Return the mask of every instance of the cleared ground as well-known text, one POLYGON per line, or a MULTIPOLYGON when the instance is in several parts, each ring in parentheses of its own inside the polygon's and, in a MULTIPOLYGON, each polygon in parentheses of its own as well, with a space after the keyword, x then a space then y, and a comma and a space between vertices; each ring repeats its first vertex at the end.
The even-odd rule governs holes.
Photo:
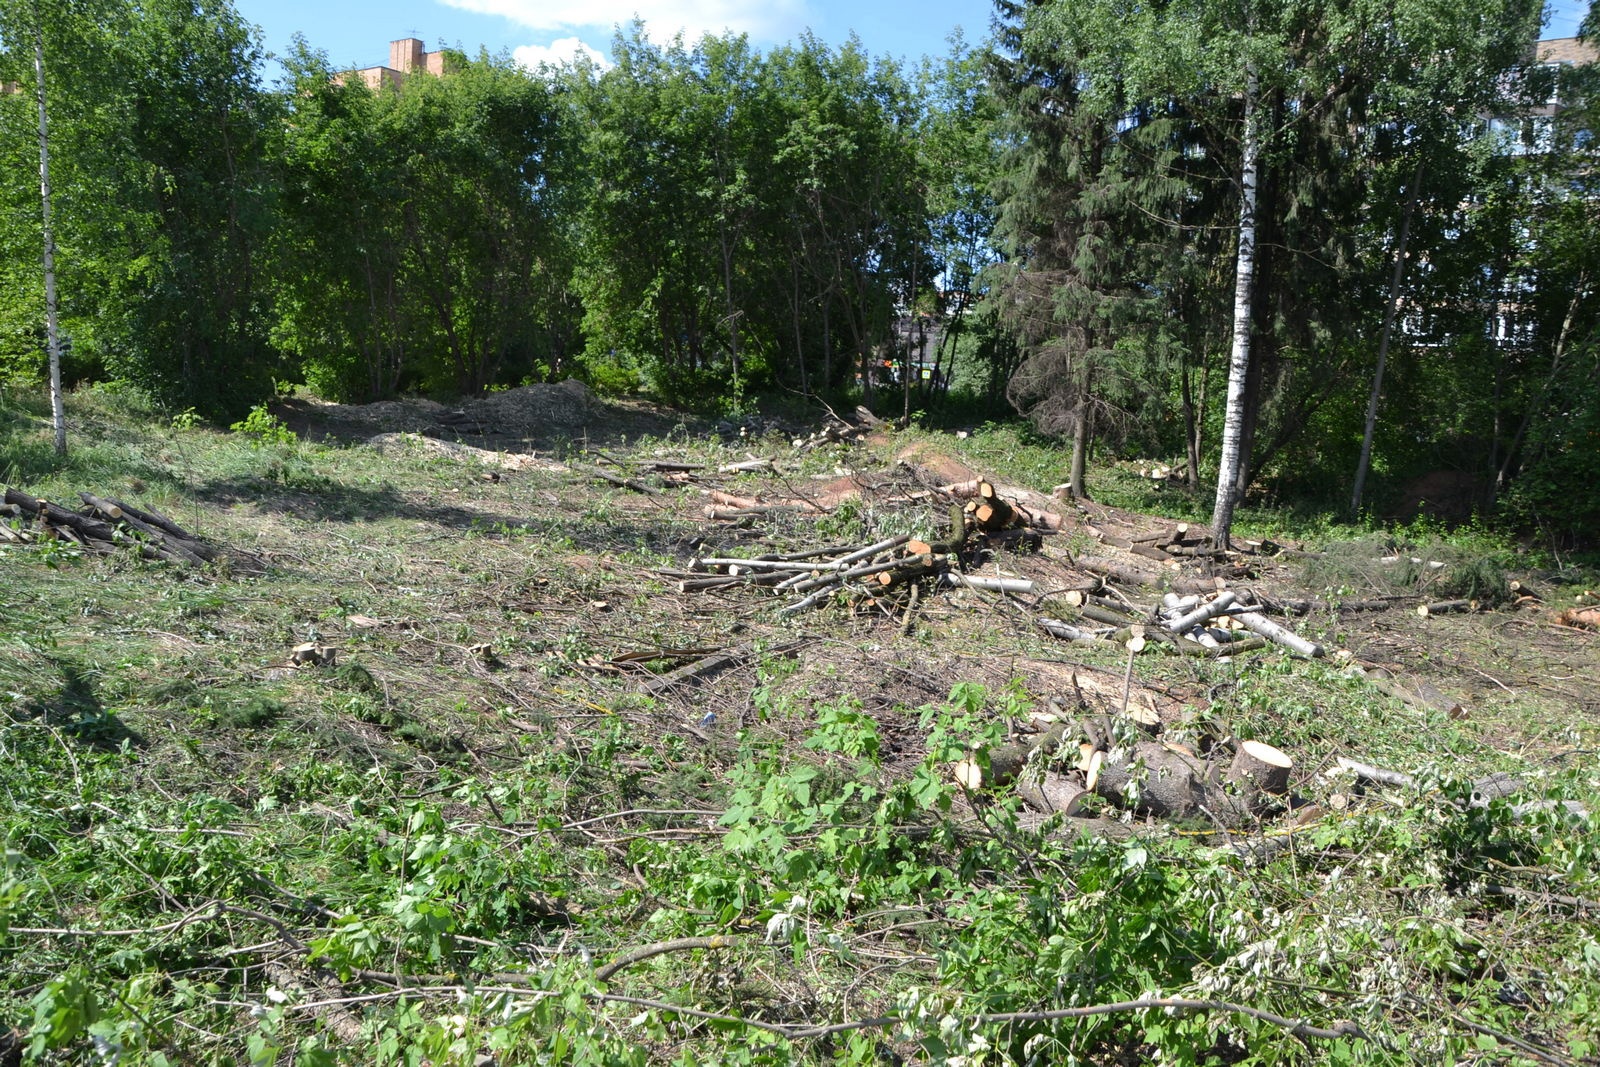
POLYGON ((530 1063, 931 1059, 952 1062, 1586 1062, 1599 1041, 1600 658, 1594 633, 1554 624, 1584 586, 1482 545, 1373 537, 1260 558, 1237 586, 1320 601, 1293 628, 1362 663, 1433 685, 1462 711, 1400 703, 1350 675, 1344 659, 1300 660, 1274 649, 1218 660, 1150 650, 1133 657, 1128 699, 1154 707, 1173 736, 1256 738, 1292 754, 1298 809, 1236 832, 1127 816, 1101 803, 1086 821, 1028 812, 1011 792, 964 794, 948 765, 1001 744, 1054 699, 1086 715, 1118 711, 1130 658, 1122 644, 1059 642, 1033 620, 1071 615, 1047 593, 1079 580, 1078 557, 1113 554, 1095 536, 1156 529, 1193 506, 1178 491, 1112 472, 1112 498, 1168 514, 1094 506, 1037 546, 999 544, 965 564, 978 573, 1032 578, 1046 595, 1021 598, 928 585, 915 605, 842 596, 788 617, 782 596, 751 586, 681 593, 673 575, 699 558, 848 548, 903 533, 935 541, 948 533, 948 504, 928 489, 963 469, 1045 491, 1050 456, 998 429, 965 437, 908 431, 796 449, 817 427, 716 426, 564 391, 522 391, 457 409, 417 404, 348 410, 290 400, 276 410, 299 435, 292 443, 168 424, 115 397, 78 397, 69 464, 54 464, 38 406, 0 408, 0 480, 64 504, 83 491, 137 501, 254 562, 202 569, 86 555, 62 543, 0 544, 0 750, 6 861, 0 900, 0 1022, 16 1027, 11 1046, 45 1061, 530 1063), (1539 599, 1424 620, 1414 606, 1509 577, 1525 581, 1539 599), (704 517, 710 491, 825 506, 717 523, 704 517), (1326 773, 1340 755, 1414 775, 1414 788, 1365 788, 1326 773), (1512 797, 1474 806, 1469 783, 1500 770, 1524 783, 1512 797), (666 674, 717 652, 734 654, 728 669, 662 685, 666 674), (1342 612, 1339 601, 1388 597, 1392 610, 1342 612), (651 467, 660 462, 703 465, 679 483, 651 467), (715 473, 752 457, 774 461, 756 473, 715 473), (655 491, 612 485, 596 469, 655 491))

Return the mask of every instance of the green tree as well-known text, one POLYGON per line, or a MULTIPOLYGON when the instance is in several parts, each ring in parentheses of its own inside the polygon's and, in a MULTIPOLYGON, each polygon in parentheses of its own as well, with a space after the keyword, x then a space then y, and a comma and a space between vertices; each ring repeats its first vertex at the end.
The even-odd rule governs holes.
POLYGON ((664 393, 677 398, 724 398, 729 383, 777 378, 811 392, 837 385, 852 364, 866 374, 875 353, 890 339, 895 304, 905 298, 925 223, 913 135, 914 97, 893 65, 872 62, 853 45, 835 52, 811 38, 762 58, 742 38, 704 38, 696 47, 651 45, 636 28, 616 40, 614 69, 587 79, 580 90, 594 190, 586 214, 582 287, 590 352, 598 360, 617 354, 647 363, 664 393))
POLYGON ((992 184, 1000 168, 999 107, 997 94, 989 90, 986 52, 971 46, 958 34, 951 38, 948 56, 925 62, 918 79, 922 111, 917 137, 925 183, 930 224, 930 251, 940 298, 937 309, 942 327, 933 376, 948 381, 953 375, 955 359, 980 298, 983 272, 998 260, 993 241, 997 211, 992 184))
POLYGON ((571 296, 575 144, 563 87, 499 59, 452 57, 443 77, 412 75, 397 88, 370 89, 356 79, 338 79, 322 57, 302 47, 290 65, 295 78, 294 113, 285 148, 285 199, 274 270, 279 310, 275 338, 298 357, 310 383, 331 396, 370 398, 385 396, 406 385, 473 393, 503 379, 541 379, 569 370, 578 320, 571 296))
POLYGON ((1170 225, 1185 187, 1170 176, 1173 126, 1164 114, 1137 109, 1113 125, 1090 93, 1091 42, 1077 35, 1057 35, 1038 25, 1050 10, 1045 5, 1002 2, 1001 49, 993 58, 994 82, 1008 120, 1002 131, 1007 151, 997 191, 1000 208, 996 227, 1006 258, 991 270, 990 302, 1025 354, 1008 390, 1014 402, 1048 433, 1071 432, 1073 444, 1068 483, 1073 496, 1086 496, 1085 467, 1093 433, 1111 431, 1143 393, 1155 387, 1154 359, 1163 349, 1161 326, 1165 308, 1155 281, 1173 250, 1177 230, 1170 225))
MULTIPOLYGON (((227 3, 201 6, 188 0, 151 0, 137 5, 117 0, 75 0, 41 6, 55 77, 51 82, 52 156, 65 323, 77 348, 95 351, 109 370, 176 402, 214 409, 237 408, 269 386, 277 361, 267 340, 259 257, 273 223, 275 102, 259 85, 261 53, 252 33, 227 3)), ((14 190, 21 175, 7 165, 6 185, 14 190)), ((18 4, 2 13, 13 26, 18 4)))

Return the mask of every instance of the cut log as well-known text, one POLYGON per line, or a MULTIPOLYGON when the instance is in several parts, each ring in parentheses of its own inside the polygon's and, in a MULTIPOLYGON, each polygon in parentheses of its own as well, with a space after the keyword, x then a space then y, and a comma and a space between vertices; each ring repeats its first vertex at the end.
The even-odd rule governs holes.
MULTIPOLYGON (((705 656, 663 675, 650 678, 641 685, 641 690, 648 695, 657 696, 677 687, 697 685, 727 670, 741 666, 755 658, 758 653, 752 646, 742 646, 705 656)), ((791 656, 807 642, 800 640, 794 640, 768 648, 762 654, 770 657, 791 656)))
POLYGON ((897 535, 872 545, 869 545, 846 554, 831 562, 839 564, 849 564, 864 560, 906 544, 911 540, 910 535, 897 535))
POLYGON ((1004 786, 1016 779, 1031 759, 1052 754, 1066 735, 1067 727, 1066 723, 1057 723, 1044 733, 1033 738, 1005 743, 989 751, 986 770, 982 759, 975 753, 951 766, 955 782, 972 791, 985 787, 1004 786))
POLYGON ((1053 636, 1067 641, 1093 641, 1099 639, 1099 635, 1091 631, 1080 629, 1060 620, 1049 618, 1037 618, 1036 622, 1040 627, 1053 636))
POLYGON ((1243 613, 1232 616, 1250 630, 1301 655, 1311 658, 1324 656, 1325 650, 1320 644, 1310 641, 1257 614, 1251 613, 1243 613))
POLYGON ((1557 625, 1582 629, 1600 629, 1600 609, 1594 608, 1574 608, 1558 613, 1553 620, 1557 625))
POLYGON ((1419 617, 1425 618, 1436 615, 1473 611, 1477 610, 1477 602, 1468 600, 1450 600, 1419 605, 1416 610, 1419 617))
POLYGON ((726 474, 759 472, 772 469, 774 465, 771 459, 760 458, 723 465, 718 468, 718 473, 726 474))
POLYGON ((1101 557, 1082 556, 1077 558, 1073 564, 1076 569, 1102 576, 1123 584, 1135 586, 1155 586, 1161 583, 1162 577, 1157 571, 1147 570, 1101 557))
POLYGON ((1179 523, 1172 527, 1136 536, 1128 539, 1132 544, 1151 544, 1161 547, 1181 544, 1190 530, 1187 523, 1179 523))
POLYGON ((1205 785, 1207 770, 1204 761, 1171 751, 1157 742, 1140 742, 1129 750, 1107 755, 1100 766, 1094 790, 1098 794, 1126 809, 1163 818, 1183 818, 1196 815, 1205 804, 1207 796, 1205 785))
POLYGON ((979 505, 973 512, 974 518, 979 528, 989 532, 1001 531, 1013 525, 1017 517, 1015 509, 1004 500, 997 499, 991 502, 979 505))
POLYGON ((1249 740, 1241 742, 1225 779, 1242 791, 1260 792, 1273 796, 1287 795, 1292 759, 1277 748, 1258 741, 1249 740))
POLYGON ((1132 612, 1110 608, 1091 603, 1082 605, 1079 610, 1081 615, 1085 618, 1111 626, 1126 627, 1138 621, 1141 617, 1132 612))
POLYGON ((122 500, 111 498, 107 501, 122 512, 124 517, 130 516, 160 530, 173 537, 190 544, 204 545, 203 540, 164 515, 152 509, 137 507, 122 500))
POLYGON ((714 489, 709 491, 708 495, 713 504, 726 507, 740 509, 762 509, 770 506, 757 498, 733 494, 714 489))
POLYGON ((826 573, 797 583, 791 586, 784 582, 784 587, 791 589, 797 593, 805 593, 821 587, 833 585, 864 578, 870 578, 882 572, 893 570, 901 566, 906 561, 900 560, 890 560, 882 562, 857 564, 845 570, 826 573))
POLYGON ((1092 795, 1089 790, 1076 785, 1063 775, 1049 770, 1040 775, 1025 774, 1017 782, 1017 794, 1031 807, 1045 814, 1061 813, 1070 816, 1076 816, 1082 813, 1084 800, 1092 795))
POLYGON ((1224 590, 1227 586, 1226 580, 1219 576, 1203 578, 1195 578, 1175 577, 1171 578, 1168 584, 1172 590, 1185 594, 1195 593, 1205 595, 1210 595, 1224 590))
POLYGON ((1172 633, 1181 634, 1208 621, 1232 607, 1238 598, 1232 591, 1223 591, 1208 603, 1202 605, 1166 624, 1167 630, 1172 633))
POLYGON ((1292 763, 1286 755, 1264 744, 1251 748, 1242 761, 1238 754, 1225 777, 1219 765, 1181 746, 1148 741, 1106 756, 1093 790, 1099 795, 1134 812, 1164 818, 1204 818, 1230 828, 1251 823, 1280 802, 1277 798, 1287 791, 1287 775, 1292 763))
POLYGON ((603 481, 616 486, 651 496, 663 495, 661 490, 632 479, 617 476, 598 468, 576 465, 571 465, 571 469, 590 478, 603 481))
POLYGON ((961 574, 954 571, 946 571, 943 576, 946 584, 987 591, 1014 594, 1031 594, 1035 592, 1036 586, 1032 580, 1016 578, 995 578, 961 574))
POLYGON ((1380 677, 1373 678, 1369 673, 1368 679, 1375 688, 1394 698, 1420 709, 1438 711, 1453 719, 1464 716, 1463 706, 1423 679, 1388 679, 1380 677))
POLYGON ((916 581, 934 572, 937 567, 942 565, 942 561, 928 553, 899 560, 893 569, 881 572, 875 576, 877 583, 886 590, 897 588, 908 583, 916 581))
POLYGON ((1105 752, 1098 750, 1094 750, 1089 755, 1084 765, 1083 769, 1085 776, 1086 789, 1092 792, 1096 791, 1099 784, 1099 780, 1106 756, 1105 752))

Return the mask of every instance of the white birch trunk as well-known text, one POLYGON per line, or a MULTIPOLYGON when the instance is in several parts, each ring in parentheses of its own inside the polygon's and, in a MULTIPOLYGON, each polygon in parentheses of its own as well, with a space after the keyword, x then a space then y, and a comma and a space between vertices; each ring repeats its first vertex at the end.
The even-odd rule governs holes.
POLYGON ((61 357, 55 272, 52 218, 52 197, 49 174, 48 129, 42 25, 39 6, 35 3, 35 64, 37 85, 44 279, 45 283, 47 342, 55 453, 64 456, 67 450, 65 421, 61 374, 61 357))
POLYGON ((1237 497, 1235 485, 1240 467, 1246 387, 1251 353, 1251 312, 1256 256, 1256 215, 1260 149, 1256 107, 1258 88, 1256 71, 1252 63, 1247 71, 1244 98, 1244 138, 1241 165, 1241 193, 1232 344, 1220 464, 1212 525, 1216 544, 1220 547, 1229 547, 1231 524, 1237 497))

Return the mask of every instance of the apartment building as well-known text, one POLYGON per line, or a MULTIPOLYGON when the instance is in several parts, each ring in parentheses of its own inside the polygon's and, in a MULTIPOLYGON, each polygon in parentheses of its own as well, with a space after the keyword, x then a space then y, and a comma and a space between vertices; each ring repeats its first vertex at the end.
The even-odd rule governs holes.
POLYGON ((440 76, 447 70, 447 54, 443 51, 426 52, 422 40, 415 38, 405 38, 390 42, 388 65, 371 67, 340 73, 334 79, 343 85, 350 78, 359 78, 371 89, 398 88, 407 76, 416 73, 440 76))

